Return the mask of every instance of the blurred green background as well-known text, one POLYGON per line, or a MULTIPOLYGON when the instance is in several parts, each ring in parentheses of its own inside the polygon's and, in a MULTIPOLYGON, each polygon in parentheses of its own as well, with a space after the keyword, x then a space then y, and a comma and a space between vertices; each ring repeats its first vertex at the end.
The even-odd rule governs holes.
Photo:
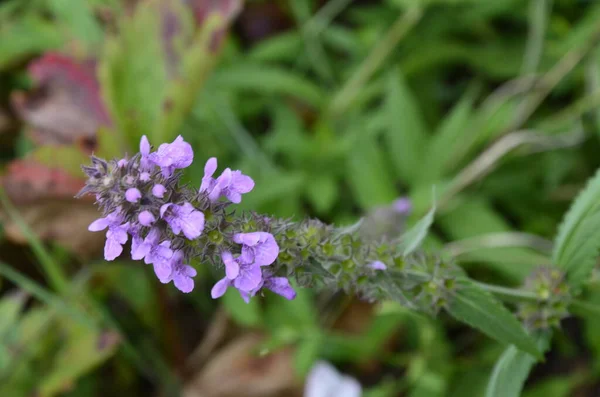
MULTIPOLYGON (((481 334, 442 316, 432 319, 409 312, 394 303, 370 304, 339 294, 302 290, 294 302, 271 296, 245 304, 235 293, 213 302, 209 290, 219 274, 197 263, 196 290, 187 296, 159 283, 145 266, 126 260, 101 262, 102 236, 87 232, 87 225, 99 215, 90 200, 72 199, 84 182, 79 167, 92 152, 106 159, 136 153, 140 136, 146 134, 155 146, 182 134, 194 147, 195 161, 185 176, 195 187, 200 184, 205 159, 216 156, 220 165, 242 170, 256 180, 256 189, 245 197, 241 208, 299 220, 309 216, 340 225, 353 223, 360 217, 405 195, 414 205, 408 224, 422 216, 432 203, 432 185, 438 210, 427 248, 451 253, 475 279, 517 287, 535 266, 549 263, 550 242, 568 205, 599 165, 600 133, 600 2, 589 0, 264 0, 19 0, 0 1, 0 134, 2 170, 0 246, 0 396, 9 396, 265 396, 301 396, 304 376, 317 359, 326 359, 361 381, 367 396, 482 397, 493 366, 504 347, 481 334)), ((591 316, 564 321, 545 363, 536 365, 525 387, 524 397, 600 396, 600 319, 591 316)), ((600 289, 591 286, 585 294, 600 304, 600 289)))

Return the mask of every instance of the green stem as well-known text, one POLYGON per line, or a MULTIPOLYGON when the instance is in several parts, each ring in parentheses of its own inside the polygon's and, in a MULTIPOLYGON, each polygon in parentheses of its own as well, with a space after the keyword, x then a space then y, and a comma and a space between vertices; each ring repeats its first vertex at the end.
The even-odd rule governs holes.
POLYGON ((539 299, 537 295, 533 292, 513 288, 498 286, 480 282, 473 282, 478 286, 483 289, 499 297, 499 298, 511 301, 535 301, 539 299))

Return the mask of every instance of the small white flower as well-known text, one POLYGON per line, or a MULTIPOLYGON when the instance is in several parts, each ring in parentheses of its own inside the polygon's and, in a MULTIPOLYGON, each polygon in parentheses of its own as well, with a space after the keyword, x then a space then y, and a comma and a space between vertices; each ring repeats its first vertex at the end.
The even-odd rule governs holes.
POLYGON ((318 361, 313 367, 307 377, 305 388, 304 397, 360 397, 362 392, 361 385, 353 378, 341 374, 330 364, 323 361, 318 361))

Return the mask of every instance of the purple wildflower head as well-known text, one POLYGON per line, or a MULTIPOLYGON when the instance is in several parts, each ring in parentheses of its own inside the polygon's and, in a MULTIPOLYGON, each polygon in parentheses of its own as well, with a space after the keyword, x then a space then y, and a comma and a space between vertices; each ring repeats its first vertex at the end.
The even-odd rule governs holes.
POLYGON ((183 136, 178 136, 172 143, 160 145, 157 151, 148 155, 148 159, 153 163, 161 168, 163 176, 168 178, 172 175, 175 169, 182 169, 187 167, 192 163, 194 154, 191 145, 183 140, 183 136))
POLYGON ((267 266, 272 264, 277 259, 279 252, 279 247, 272 234, 264 232, 254 232, 250 233, 238 233, 233 235, 233 241, 239 244, 242 244, 242 256, 246 262, 250 262, 258 265, 259 266, 267 266))
POLYGON ((196 210, 190 203, 186 202, 181 205, 171 203, 165 204, 160 208, 160 215, 169 225, 174 234, 178 235, 182 232, 188 239, 192 240, 200 236, 204 228, 204 214, 200 211, 196 210))
POLYGON ((227 167, 218 178, 214 179, 213 176, 217 167, 217 162, 216 158, 210 158, 207 162, 204 169, 204 176, 201 183, 200 192, 207 192, 208 196, 211 201, 216 201, 222 196, 226 197, 231 203, 240 203, 242 194, 250 192, 254 187, 254 181, 249 176, 242 174, 240 170, 233 171, 227 167))
POLYGON ((104 250, 104 256, 107 261, 112 261, 121 254, 123 250, 122 245, 126 243, 128 239, 128 235, 129 223, 123 223, 123 216, 115 211, 106 217, 97 219, 89 225, 88 230, 93 231, 100 231, 108 228, 104 250))

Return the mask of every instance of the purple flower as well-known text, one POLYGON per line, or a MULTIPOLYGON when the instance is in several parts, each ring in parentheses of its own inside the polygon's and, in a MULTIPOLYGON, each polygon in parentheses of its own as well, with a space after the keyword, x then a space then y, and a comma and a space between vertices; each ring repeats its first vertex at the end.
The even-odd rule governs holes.
POLYGON ((125 167, 128 163, 129 162, 125 159, 122 159, 117 162, 118 167, 121 168, 125 167))
POLYGON ((136 188, 130 188, 126 191, 125 196, 126 200, 131 203, 135 203, 135 202, 139 201, 142 196, 141 192, 136 188))
POLYGON ((217 298, 223 295, 229 286, 233 286, 238 289, 242 293, 250 293, 258 288, 263 283, 261 267, 250 261, 245 261, 243 256, 234 258, 230 251, 225 251, 220 255, 225 265, 225 269, 226 275, 223 279, 216 283, 211 292, 213 298, 217 298))
POLYGON ((150 211, 144 210, 138 216, 138 220, 141 225, 146 226, 150 226, 157 220, 154 216, 150 211))
POLYGON ((197 272, 193 267, 183 263, 184 258, 183 251, 179 250, 174 252, 170 262, 171 271, 168 277, 162 279, 159 275, 159 280, 164 283, 167 283, 173 281, 175 285, 181 292, 188 293, 192 291, 194 287, 194 282, 192 278, 196 276, 197 272))
POLYGON ((160 231, 154 227, 143 240, 140 236, 134 236, 132 239, 132 246, 131 253, 132 259, 137 260, 144 259, 145 264, 153 264, 154 270, 157 277, 161 282, 165 283, 169 282, 172 271, 172 267, 170 261, 173 256, 173 252, 170 248, 170 241, 164 241, 158 244, 160 237, 160 231))
POLYGON ((292 300, 296 297, 296 293, 293 288, 292 288, 288 279, 284 277, 265 277, 263 288, 266 288, 279 295, 289 300, 292 300))
POLYGON ((233 203, 241 203, 241 195, 250 192, 254 186, 254 182, 249 176, 242 174, 240 170, 232 171, 227 167, 217 179, 212 178, 216 170, 217 166, 217 162, 216 158, 210 158, 207 162, 204 169, 204 176, 201 183, 200 192, 207 192, 210 200, 215 202, 219 197, 224 196, 233 203))
POLYGON ((387 267, 383 262, 379 261, 375 261, 371 263, 367 266, 375 270, 386 270, 387 268, 387 267))
POLYGON ((403 197, 398 199, 393 202, 392 207, 394 211, 400 214, 407 215, 412 211, 412 205, 411 200, 405 197, 403 197))
POLYGON ((170 177, 173 173, 175 169, 182 169, 187 167, 193 162, 193 151, 191 145, 183 140, 183 136, 178 136, 172 143, 160 145, 157 151, 148 155, 148 159, 155 164, 161 167, 161 170, 164 177, 170 177))
POLYGON ((107 238, 104 249, 104 256, 107 261, 112 261, 121 254, 123 250, 122 245, 126 243, 128 239, 128 235, 127 232, 129 228, 129 223, 123 223, 123 217, 115 211, 104 218, 100 218, 90 224, 88 228, 89 231, 100 231, 108 228, 106 235, 107 238))
POLYGON ((244 261, 253 263, 259 266, 267 266, 272 264, 276 260, 279 253, 279 247, 272 234, 264 232, 254 232, 250 233, 238 233, 233 236, 234 243, 242 244, 242 256, 244 261))
POLYGON ((155 184, 152 189, 152 193, 155 197, 160 198, 162 198, 164 195, 166 191, 166 188, 161 184, 155 184))
POLYGON ((183 234, 190 240, 194 239, 200 236, 204 228, 204 214, 200 211, 196 210, 190 203, 187 202, 182 205, 177 205, 172 203, 164 204, 160 210, 160 214, 161 218, 165 219, 171 228, 174 234, 179 235, 183 230, 183 234))
POLYGON ((140 166, 141 170, 148 170, 151 168, 151 164, 149 158, 150 151, 151 147, 148 140, 146 136, 144 135, 141 139, 139 148, 141 156, 140 162, 140 166))

